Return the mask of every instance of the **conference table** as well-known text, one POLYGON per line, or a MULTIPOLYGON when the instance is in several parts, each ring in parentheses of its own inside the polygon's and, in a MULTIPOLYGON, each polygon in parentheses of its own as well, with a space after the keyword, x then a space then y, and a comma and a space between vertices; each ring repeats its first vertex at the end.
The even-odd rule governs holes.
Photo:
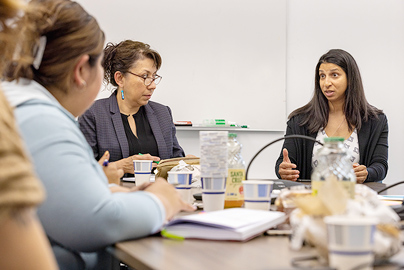
MULTIPOLYGON (((108 249, 115 259, 124 263, 130 267, 137 270, 150 269, 162 270, 181 269, 190 269, 194 270, 205 269, 275 269, 279 270, 286 269, 300 269, 304 268, 309 269, 329 269, 321 265, 317 257, 318 253, 315 248, 309 246, 305 246, 298 250, 291 249, 290 240, 290 235, 279 230, 279 234, 271 235, 263 234, 246 242, 218 241, 189 239, 183 240, 168 239, 158 235, 154 235, 139 239, 128 241, 118 243, 108 249)), ((404 251, 402 250, 390 259, 387 264, 377 266, 373 269, 400 269, 400 265, 404 266, 404 251)), ((380 190, 384 185, 373 184, 375 188, 380 190)))

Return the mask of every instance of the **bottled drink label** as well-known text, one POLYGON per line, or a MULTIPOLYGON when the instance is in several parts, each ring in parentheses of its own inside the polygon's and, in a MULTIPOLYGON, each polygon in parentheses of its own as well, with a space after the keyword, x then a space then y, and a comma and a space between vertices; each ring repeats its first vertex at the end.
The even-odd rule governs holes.
POLYGON ((245 170, 243 169, 229 169, 228 171, 228 175, 226 185, 226 193, 225 200, 242 200, 244 199, 243 192, 243 186, 242 181, 245 180, 245 170))

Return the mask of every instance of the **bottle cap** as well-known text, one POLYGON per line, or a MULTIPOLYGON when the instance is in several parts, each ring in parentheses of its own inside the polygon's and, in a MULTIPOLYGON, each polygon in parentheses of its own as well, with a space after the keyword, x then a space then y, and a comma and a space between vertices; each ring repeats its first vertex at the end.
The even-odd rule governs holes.
POLYGON ((230 133, 229 132, 228 137, 237 137, 237 134, 235 133, 230 133))
POLYGON ((324 142, 344 142, 344 138, 342 137, 327 137, 329 138, 324 138, 324 142))

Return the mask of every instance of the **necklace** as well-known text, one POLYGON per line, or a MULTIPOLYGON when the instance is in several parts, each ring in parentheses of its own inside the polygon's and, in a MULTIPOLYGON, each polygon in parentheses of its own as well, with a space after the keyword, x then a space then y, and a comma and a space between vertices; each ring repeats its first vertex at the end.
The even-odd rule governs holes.
POLYGON ((345 120, 345 116, 337 128, 333 133, 331 136, 328 137, 333 137, 337 132, 340 128, 346 119, 345 120))

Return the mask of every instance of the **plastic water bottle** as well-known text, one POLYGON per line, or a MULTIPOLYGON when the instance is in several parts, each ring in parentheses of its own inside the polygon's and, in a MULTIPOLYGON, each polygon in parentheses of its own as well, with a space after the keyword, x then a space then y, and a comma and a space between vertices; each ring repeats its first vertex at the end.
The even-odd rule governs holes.
POLYGON ((312 183, 312 194, 317 195, 319 189, 324 182, 333 178, 339 181, 348 192, 349 196, 353 199, 355 195, 356 176, 353 170, 353 167, 348 150, 343 146, 344 138, 338 137, 331 137, 329 138, 324 138, 324 145, 318 152, 318 164, 313 170, 311 177, 312 183))
POLYGON ((245 163, 241 155, 242 146, 237 140, 237 134, 233 133, 229 133, 227 147, 228 145, 228 175, 226 184, 225 203, 225 208, 240 207, 244 204, 243 185, 242 181, 245 180, 245 163))

